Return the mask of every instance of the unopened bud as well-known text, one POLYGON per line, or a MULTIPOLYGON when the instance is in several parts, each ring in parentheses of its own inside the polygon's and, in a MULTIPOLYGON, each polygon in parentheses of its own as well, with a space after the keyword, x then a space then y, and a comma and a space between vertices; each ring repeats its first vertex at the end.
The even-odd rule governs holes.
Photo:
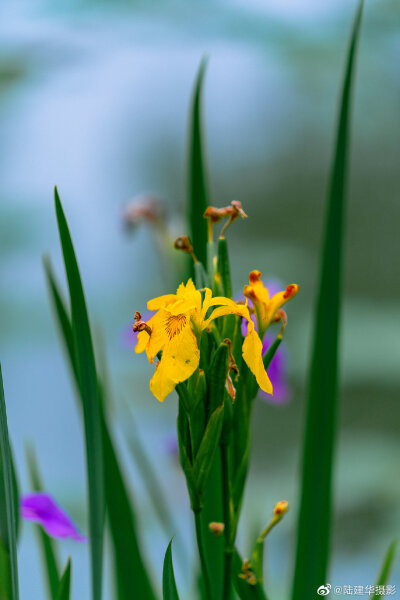
POLYGON ((220 522, 210 522, 208 526, 210 531, 216 536, 214 537, 221 537, 224 532, 225 527, 224 523, 220 522))
POLYGON ((279 501, 275 506, 274 511, 274 515, 282 517, 288 510, 289 505, 288 502, 289 501, 282 500, 284 501, 279 501))

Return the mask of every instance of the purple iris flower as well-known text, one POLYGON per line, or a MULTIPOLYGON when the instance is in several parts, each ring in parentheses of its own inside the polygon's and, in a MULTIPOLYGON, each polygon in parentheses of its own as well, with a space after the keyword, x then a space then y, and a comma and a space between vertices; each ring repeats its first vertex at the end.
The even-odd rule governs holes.
POLYGON ((57 538, 70 538, 79 541, 86 541, 86 538, 78 530, 74 523, 61 507, 60 508, 50 495, 44 492, 38 492, 25 495, 21 498, 21 514, 24 519, 41 524, 48 535, 57 538))
MULTIPOLYGON (((268 374, 273 386, 273 396, 260 390, 259 393, 262 398, 272 403, 279 404, 287 402, 290 398, 290 389, 287 383, 287 353, 284 346, 281 344, 275 354, 268 368, 268 374)), ((265 285, 268 290, 270 297, 279 292, 282 288, 281 284, 276 280, 267 281, 265 285)), ((262 352, 263 356, 276 337, 267 332, 264 338, 262 352)), ((245 338, 247 331, 247 323, 245 319, 242 319, 242 333, 245 338)), ((251 317, 257 328, 256 318, 253 313, 251 317)), ((240 296, 236 301, 245 300, 244 296, 240 296)))

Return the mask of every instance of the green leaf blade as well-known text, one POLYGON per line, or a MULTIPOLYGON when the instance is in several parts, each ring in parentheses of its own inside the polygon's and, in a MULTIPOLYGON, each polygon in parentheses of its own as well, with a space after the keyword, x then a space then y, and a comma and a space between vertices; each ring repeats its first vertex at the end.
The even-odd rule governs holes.
POLYGON ((198 259, 203 265, 207 265, 207 225, 206 220, 203 216, 208 204, 208 200, 202 129, 201 114, 201 102, 204 77, 207 63, 207 59, 203 59, 200 65, 195 84, 190 113, 188 155, 188 204, 190 232, 191 239, 194 251, 198 259))
MULTIPOLYGON (((383 586, 387 584, 390 578, 394 563, 398 542, 394 540, 390 545, 385 556, 379 573, 376 581, 375 586, 383 586)), ((382 598, 382 595, 376 593, 372 596, 372 600, 377 600, 382 598)))
MULTIPOLYGON (((106 499, 113 549, 117 586, 118 600, 129 600, 133 593, 144 600, 156 600, 154 595, 141 553, 135 525, 136 520, 132 504, 126 487, 117 455, 109 430, 109 426, 104 414, 102 420, 102 438, 106 499)), ((61 293, 57 284, 49 261, 45 261, 44 265, 49 287, 50 294, 75 381, 79 390, 79 382, 75 356, 71 321, 61 293)), ((103 388, 99 383, 98 389, 102 395, 103 388)), ((81 393, 79 397, 82 403, 81 393)))
POLYGON ((70 296, 71 310, 72 332, 76 365, 83 406, 87 468, 89 504, 89 522, 91 557, 92 583, 92 600, 101 600, 102 594, 103 536, 105 500, 102 451, 101 426, 101 412, 98 394, 97 381, 94 353, 86 304, 82 283, 69 229, 58 193, 56 188, 55 193, 55 206, 59 232, 70 296))
POLYGON ((295 571, 292 596, 298 600, 308 600, 318 597, 315 590, 326 580, 329 557, 332 495, 332 470, 336 429, 338 373, 338 339, 340 311, 342 257, 342 240, 344 232, 345 195, 349 144, 350 112, 354 66, 361 21, 363 2, 361 1, 357 12, 352 31, 343 86, 330 188, 319 291, 314 332, 314 339, 307 409, 298 533, 295 571))
POLYGON ((60 579, 57 593, 56 600, 70 600, 70 593, 71 571, 71 561, 69 558, 66 567, 60 579))
POLYGON ((5 517, 6 521, 2 527, 7 533, 8 547, 8 551, 10 562, 10 576, 12 600, 19 600, 18 572, 17 553, 17 523, 15 509, 14 484, 13 480, 11 454, 9 441, 7 419, 1 365, 0 366, 0 443, 4 497, 2 501, 5 507, 5 517))
POLYGON ((164 560, 163 571, 163 600, 179 600, 179 597, 175 580, 172 558, 172 539, 167 548, 164 560))

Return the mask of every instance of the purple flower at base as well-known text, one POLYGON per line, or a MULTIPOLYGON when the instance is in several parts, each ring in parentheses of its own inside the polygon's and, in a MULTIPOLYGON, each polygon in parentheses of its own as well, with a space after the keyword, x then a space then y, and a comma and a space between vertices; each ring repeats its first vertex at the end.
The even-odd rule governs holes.
POLYGON ((57 503, 53 499, 50 495, 44 492, 38 492, 25 495, 21 498, 21 510, 22 518, 26 520, 38 523, 42 526, 48 535, 57 538, 69 538, 78 541, 86 541, 86 538, 79 531, 71 519, 57 503))

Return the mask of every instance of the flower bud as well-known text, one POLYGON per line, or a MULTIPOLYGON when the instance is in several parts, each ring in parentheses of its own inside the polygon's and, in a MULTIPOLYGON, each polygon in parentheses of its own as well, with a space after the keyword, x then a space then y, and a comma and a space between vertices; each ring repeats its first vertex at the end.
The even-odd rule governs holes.
POLYGON ((208 526, 209 530, 216 536, 214 537, 221 537, 224 532, 225 527, 224 523, 220 522, 210 522, 208 526))

